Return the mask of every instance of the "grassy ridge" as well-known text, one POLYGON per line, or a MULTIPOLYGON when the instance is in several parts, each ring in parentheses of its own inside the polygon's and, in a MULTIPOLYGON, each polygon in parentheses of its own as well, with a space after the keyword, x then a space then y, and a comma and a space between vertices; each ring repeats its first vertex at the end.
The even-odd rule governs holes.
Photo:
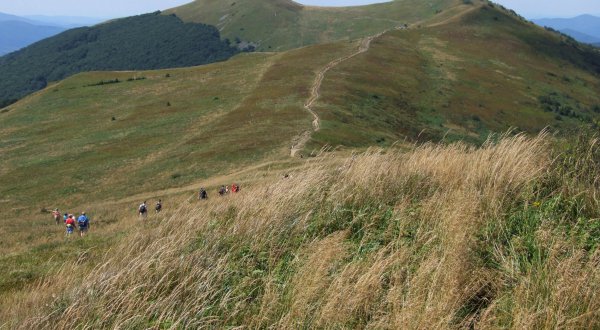
MULTIPOLYGON (((165 198, 185 201, 189 193, 203 185, 211 187, 241 179, 258 186, 261 177, 276 167, 279 176, 302 162, 289 158, 289 148, 297 135, 310 128, 311 116, 302 108, 318 71, 331 61, 357 51, 358 41, 312 46, 282 53, 241 54, 228 62, 190 68, 137 72, 90 72, 69 78, 2 110, 0 114, 0 214, 4 220, 0 222, 0 288, 14 289, 1 297, 18 301, 27 293, 20 290, 45 275, 52 274, 66 260, 72 260, 88 249, 95 257, 88 267, 94 267, 103 250, 116 244, 124 236, 113 234, 129 230, 136 205, 145 198, 165 198), (87 243, 66 244, 61 229, 49 223, 50 216, 38 210, 53 207, 75 211, 86 209, 100 225, 87 243)), ((588 125, 587 116, 595 120, 594 104, 598 104, 598 77, 573 45, 563 44, 563 40, 493 9, 474 11, 476 6, 461 6, 438 14, 433 21, 422 23, 421 28, 390 32, 372 42, 372 49, 328 71, 315 109, 322 118, 322 130, 313 136, 312 150, 327 144, 361 147, 390 144, 398 140, 425 138, 451 138, 480 142, 487 132, 513 126, 532 131, 548 125, 563 131, 588 125), (531 40, 543 41, 543 48, 532 45, 531 40), (538 53, 557 46, 554 52, 538 53)), ((326 163, 332 168, 340 167, 337 160, 326 163)), ((245 315, 231 322, 249 321, 245 315)), ((328 220, 329 212, 318 216, 328 220)))
POLYGON ((302 131, 306 116, 302 107, 315 72, 333 58, 340 56, 355 44, 342 45, 324 45, 281 54, 265 54, 243 55, 229 62, 194 68, 144 72, 101 72, 82 74, 66 80, 9 108, 1 116, 3 167, 0 180, 7 205, 30 205, 33 201, 40 207, 57 200, 78 204, 88 199, 118 198, 141 192, 180 185, 261 160, 268 153, 276 152, 276 158, 287 155, 286 148, 296 134, 302 131), (119 79, 121 83, 97 85, 98 82, 119 79), (30 173, 40 173, 36 180, 25 180, 30 173), (126 81, 135 77, 144 77, 144 80, 126 81))
POLYGON ((214 175, 236 172, 251 165, 257 169, 249 172, 254 175, 258 169, 288 166, 289 146, 294 136, 302 131, 307 121, 302 105, 316 71, 337 56, 341 56, 355 44, 342 45, 324 45, 282 54, 244 54, 228 62, 193 68, 140 72, 99 72, 80 74, 50 87, 6 109, 0 116, 1 155, 0 184, 1 196, 0 251, 7 254, 0 258, 0 287, 16 289, 37 279, 52 267, 62 264, 65 248, 61 230, 51 223, 49 214, 40 213, 40 209, 58 207, 75 213, 85 209, 91 214, 94 222, 103 222, 107 214, 97 204, 106 202, 123 216, 135 212, 134 208, 152 192, 165 191, 149 195, 158 198, 197 190, 201 186, 185 187, 201 182, 210 187, 241 179, 242 173, 222 181, 212 182, 214 175), (122 82, 99 85, 101 81, 117 80, 122 82), (39 250, 35 256, 28 251, 39 250), (137 77, 146 79, 127 81, 137 77), (182 189, 175 193, 170 189, 182 189), (16 227, 14 219, 20 219, 16 227))
POLYGON ((272 178, 272 182, 246 190, 242 194, 196 206, 183 205, 173 218, 130 237, 91 272, 76 265, 64 269, 65 273, 83 280, 73 288, 67 276, 52 278, 12 307, 13 319, 23 327, 63 328, 80 327, 167 328, 190 327, 371 328, 593 328, 599 326, 596 314, 600 309, 595 293, 600 287, 600 274, 597 267, 598 243, 598 202, 589 197, 597 193, 598 147, 588 138, 560 153, 557 162, 547 136, 529 139, 519 135, 475 148, 460 144, 448 146, 425 145, 404 153, 396 150, 374 151, 340 160, 337 167, 317 162, 295 172, 288 179, 272 178), (36 306, 50 304, 42 310, 21 306, 36 306))
POLYGON ((390 28, 431 18, 438 13, 451 7, 462 4, 462 1, 450 0, 438 0, 426 2, 412 0, 404 1, 392 1, 387 3, 356 7, 343 7, 333 8, 304 6, 289 0, 242 0, 230 1, 198 0, 188 4, 165 12, 170 14, 174 13, 185 21, 200 22, 217 26, 223 36, 233 41, 237 39, 255 43, 258 50, 265 51, 275 50, 280 51, 318 43, 330 42, 340 40, 350 40, 371 35, 390 28))
POLYGON ((374 41, 369 52, 342 64, 329 73, 323 84, 322 96, 315 109, 322 117, 323 129, 313 137, 317 145, 324 143, 358 146, 367 143, 385 145, 405 138, 438 139, 444 137, 449 140, 466 139, 476 142, 484 140, 490 131, 505 131, 511 127, 530 132, 538 132, 546 126, 565 135, 582 125, 596 125, 599 118, 600 98, 596 91, 600 89, 600 76, 596 71, 600 66, 600 54, 591 53, 557 35, 552 34, 497 8, 484 6, 439 25, 435 24, 417 29, 393 31, 374 41))

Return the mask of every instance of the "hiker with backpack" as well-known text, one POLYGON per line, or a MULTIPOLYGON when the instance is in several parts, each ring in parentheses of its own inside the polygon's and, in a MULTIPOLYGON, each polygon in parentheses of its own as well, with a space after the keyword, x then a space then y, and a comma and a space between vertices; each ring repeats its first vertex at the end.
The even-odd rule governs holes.
POLYGON ((147 215, 147 205, 145 200, 138 208, 138 215, 139 215, 141 219, 146 219, 147 215))
POLYGON ((208 195, 206 190, 204 189, 206 188, 201 188, 199 192, 199 195, 198 196, 199 200, 206 200, 208 199, 208 195))
POLYGON ((226 193, 226 188, 225 186, 221 186, 218 192, 221 197, 225 195, 226 193))
POLYGON ((61 215, 57 207, 53 212, 52 210, 52 216, 58 226, 60 223, 60 221, 61 215))
POLYGON ((72 217, 67 217, 66 221, 65 219, 66 231, 66 237, 70 237, 74 231, 76 223, 75 219, 71 216, 72 217))
POLYGON ((63 222, 67 223, 65 222, 68 220, 69 216, 69 214, 68 213, 64 213, 63 218, 63 222))
POLYGON ((232 184, 231 188, 231 192, 234 193, 238 193, 240 190, 240 188, 238 184, 234 183, 235 184, 232 184))
POLYGON ((155 210, 157 214, 161 212, 162 208, 162 201, 159 199, 155 207, 155 210))
POLYGON ((81 212, 81 214, 77 220, 77 221, 79 228, 80 233, 80 237, 84 237, 86 234, 89 228, 89 218, 87 217, 85 212, 81 212))

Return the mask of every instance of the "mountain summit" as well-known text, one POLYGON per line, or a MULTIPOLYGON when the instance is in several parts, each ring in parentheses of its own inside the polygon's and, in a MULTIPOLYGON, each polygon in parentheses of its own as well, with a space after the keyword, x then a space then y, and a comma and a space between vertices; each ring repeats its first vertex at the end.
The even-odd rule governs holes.
POLYGON ((387 29, 428 19, 441 12, 465 3, 457 0, 433 0, 425 2, 420 0, 407 0, 353 7, 324 7, 304 6, 290 0, 197 0, 189 4, 166 11, 177 15, 185 21, 200 22, 216 26, 224 37, 241 42, 245 41, 256 45, 258 51, 281 51, 313 44, 342 40, 350 40, 374 34, 387 29))

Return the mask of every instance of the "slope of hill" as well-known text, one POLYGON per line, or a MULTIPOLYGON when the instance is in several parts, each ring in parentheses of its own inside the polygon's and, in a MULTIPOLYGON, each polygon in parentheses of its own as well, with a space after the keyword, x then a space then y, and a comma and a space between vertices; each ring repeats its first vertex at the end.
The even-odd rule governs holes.
MULTIPOLYGON (((176 196, 186 207, 190 202, 190 194, 202 186, 210 188, 242 178, 244 188, 258 187, 261 179, 276 172, 281 177, 306 159, 289 159, 291 146, 308 131, 308 146, 299 154, 307 155, 327 144, 355 147, 386 146, 402 140, 437 140, 464 139, 480 143, 487 132, 516 127, 533 133, 547 126, 565 135, 586 126, 597 126, 600 112, 598 52, 523 21, 495 7, 475 5, 446 10, 408 29, 393 30, 364 39, 311 46, 280 53, 240 54, 229 61, 198 67, 154 71, 82 73, 48 87, 0 111, 0 219, 0 258, 1 315, 8 306, 19 306, 32 282, 45 275, 54 274, 64 260, 77 260, 86 270, 96 266, 101 253, 130 231, 140 230, 131 223, 136 204, 145 199, 176 196), (87 210, 100 226, 88 241, 64 242, 61 228, 48 222, 49 216, 39 210, 53 207, 63 210, 87 210), (305 107, 316 93, 318 97, 311 108, 319 118, 319 131, 310 133, 315 119, 305 107)), ((270 305, 263 294, 274 287, 259 286, 239 310, 225 303, 206 307, 200 319, 186 319, 177 310, 161 315, 170 302, 152 296, 157 292, 163 299, 161 281, 157 291, 147 291, 142 285, 138 302, 157 302, 149 320, 140 320, 139 328, 174 325, 178 319, 192 327, 209 319, 228 325, 256 320, 257 327, 271 323, 319 325, 313 316, 325 312, 317 306, 303 314, 280 318, 289 309, 284 296, 270 305), (281 308, 256 317, 257 303, 281 308), (232 319, 218 319, 227 313, 232 319)), ((368 203, 345 208, 344 195, 330 204, 304 204, 320 211, 331 207, 343 213, 340 227, 321 231, 328 223, 307 222, 311 234, 290 237, 322 240, 349 225, 343 215, 361 218, 367 209, 382 210, 398 201, 388 205, 368 203)), ((479 303, 511 293, 513 288, 498 289, 494 281, 490 297, 484 289, 455 301, 442 322, 480 315, 479 303)), ((215 284, 239 288, 245 295, 247 286, 237 286, 241 280, 253 283, 253 275, 268 282, 275 279, 260 274, 277 274, 273 269, 252 266, 215 284)), ((389 186, 411 189, 418 193, 435 192, 441 182, 428 180, 428 172, 418 172, 389 186)), ((344 320, 347 327, 369 323, 378 306, 360 303, 362 315, 350 306, 344 320)), ((219 204, 214 214, 226 216, 211 224, 211 238, 228 229, 214 224, 235 224, 235 205, 219 204)), ((129 311, 115 310, 114 319, 79 320, 83 322, 106 322, 105 327, 117 327, 125 316, 148 307, 132 303, 129 311)), ((417 209, 438 210, 434 202, 465 196, 463 190, 443 191, 443 197, 425 200, 417 209)), ((542 200, 544 212, 554 211, 551 197, 532 194, 519 200, 523 206, 542 200)), ((455 167, 439 166, 468 176, 465 165, 488 170, 491 163, 478 163, 469 158, 455 167)), ((296 213, 292 202, 284 201, 293 216, 280 221, 283 225, 302 221, 317 213, 296 213)), ((377 251, 391 241, 369 240, 350 251, 377 251)), ((248 205, 274 205, 267 196, 278 196, 278 180, 266 196, 253 189, 249 196, 265 196, 265 204, 251 200, 248 205)), ((100 309, 108 296, 93 295, 107 281, 92 283, 92 296, 82 295, 80 302, 96 298, 100 309)), ((246 262, 244 246, 231 250, 222 246, 210 251, 230 251, 239 257, 233 265, 246 262)), ((482 188, 491 176, 463 178, 466 185, 482 188)), ((498 190, 495 201, 514 200, 519 190, 498 190)), ((320 191, 335 197, 338 190, 316 177, 323 186, 301 191, 320 191)), ((65 308, 74 302, 61 294, 50 306, 65 308)), ((497 209, 483 202, 484 210, 505 216, 516 209, 497 209)), ((383 190, 362 183, 364 196, 375 196, 383 190)), ((594 307, 581 292, 579 311, 594 307)), ((202 238, 181 235, 183 247, 192 239, 202 248, 202 238)), ((523 210, 518 208, 510 223, 522 223, 523 210)), ((193 220, 184 210, 171 221, 193 220)), ((528 241, 516 240, 515 251, 531 246, 528 241)), ((345 164, 336 158, 326 168, 338 169, 345 164)), ((185 228, 206 229, 204 219, 185 228)), ((56 287, 34 291, 51 297, 56 287)), ((549 226, 523 228, 528 235, 549 226)), ((538 295, 522 290, 516 300, 538 295)), ((533 300, 533 306, 563 307, 533 300)), ((525 155, 517 150, 501 162, 525 155)), ((378 157, 372 164, 397 164, 378 157)), ((256 242, 278 237, 266 232, 256 242)), ((553 178, 531 184, 558 184, 553 178)), ((162 229, 177 234, 178 226, 166 226, 162 229)), ((257 219, 257 213, 242 214, 245 219, 257 219)), ((291 288, 288 277, 276 282, 291 288)), ((535 170, 522 170, 532 181, 535 170)), ((133 247, 144 246, 145 239, 136 240, 133 247)), ((112 260, 109 267, 119 267, 121 260, 112 260)), ((583 313, 582 324, 594 324, 583 313)), ((539 191, 560 191, 555 185, 539 191)), ((231 236, 231 242, 244 242, 241 237, 231 236)), ((294 190, 281 187, 292 199, 294 190)), ((586 219, 598 218, 594 213, 585 213, 586 219)), ((408 206, 416 200, 409 197, 403 200, 408 206)), ((286 253, 309 253, 303 248, 286 253)), ((124 286, 140 278, 126 278, 124 286)), ((273 265, 290 262, 276 258, 273 265)), ((324 326, 336 320, 323 318, 324 326)), ((299 171, 298 178, 312 176, 299 171)), ((439 210, 455 210, 453 204, 439 210)), ((406 228, 411 238, 416 229, 406 228)), ((564 311, 567 318, 578 313, 564 311)), ((366 229, 379 228, 367 222, 366 229)), ((335 219, 324 213, 321 219, 335 219)), ((168 249, 179 257, 181 251, 168 249)), ((548 218, 537 213, 535 219, 548 218)), ((196 277, 184 277, 193 283, 196 277)), ((384 219, 378 214, 370 219, 384 219)), ((586 197, 575 191, 573 196, 586 197)), ((544 165, 535 161, 526 164, 544 165)))
POLYGON ((15 51, 38 41, 55 35, 65 30, 65 28, 53 26, 48 26, 36 25, 22 21, 11 21, 7 20, 5 21, 0 21, 0 56, 15 51))
POLYGON ((589 43, 600 42, 600 17, 596 17, 591 15, 583 15, 573 18, 560 18, 538 19, 533 21, 540 26, 547 26, 553 28, 573 37, 579 41, 589 43))
POLYGON ((135 70, 198 65, 227 59, 239 51, 221 40, 218 31, 213 27, 207 25, 194 23, 185 23, 173 16, 154 13, 112 21, 95 27, 73 29, 39 42, 19 51, 0 58, 0 107, 16 99, 45 87, 48 82, 59 80, 76 73, 95 70, 135 70))
POLYGON ((434 0, 426 2, 415 0, 398 0, 387 3, 355 7, 318 7, 304 6, 290 0, 241 0, 229 1, 197 0, 189 4, 165 12, 174 13, 185 21, 200 22, 217 26, 223 36, 232 40, 245 41, 256 45, 257 49, 262 51, 285 50, 318 43, 353 39, 374 34, 383 30, 429 18, 440 12, 461 4, 464 1, 452 0, 434 0))
POLYGON ((600 149, 589 139, 564 154, 553 154, 547 135, 530 139, 520 136, 488 144, 479 149, 462 145, 442 146, 428 145, 405 152, 393 149, 354 155, 333 164, 325 159, 293 172, 290 178, 270 175, 261 184, 234 195, 198 203, 185 202, 170 216, 149 221, 103 257, 88 251, 39 286, 18 298, 6 301, 10 307, 8 327, 18 329, 125 328, 129 329, 226 328, 328 329, 365 328, 390 329, 551 329, 560 328, 593 329, 600 326, 598 293, 600 289, 598 203, 596 199, 600 149))
MULTIPOLYGON (((361 40, 351 43, 345 42, 313 46, 282 53, 266 53, 240 56, 231 61, 197 68, 143 72, 100 72, 81 74, 56 84, 5 109, 0 114, 2 170, 0 174, 0 193, 11 207, 22 208, 35 201, 37 209, 57 201, 63 204, 83 203, 87 199, 120 198, 150 190, 184 185, 227 169, 240 162, 250 163, 272 158, 288 157, 290 147, 302 133, 311 128, 312 115, 303 107, 311 95, 315 80, 329 63, 356 53, 361 40), (65 136, 60 127, 78 127, 74 133, 65 136), (38 180, 28 181, 29 173, 41 173, 38 180), (86 166, 65 166, 75 159, 86 166)), ((360 147, 376 144, 387 145, 403 139, 467 139, 480 143, 490 131, 504 131, 512 127, 533 133, 547 127, 565 133, 584 125, 597 125, 600 113, 599 55, 591 55, 551 33, 521 21, 499 10, 485 6, 469 8, 461 15, 419 28, 391 31, 373 40, 366 52, 338 63, 324 74, 314 109, 320 120, 320 130, 313 135, 305 154, 326 145, 360 147)))
POLYGON ((322 129, 314 136, 315 148, 324 143, 350 145, 361 145, 367 140, 373 143, 393 142, 405 136, 420 136, 424 139, 453 138, 466 138, 482 139, 491 131, 504 131, 512 127, 535 133, 547 126, 562 131, 597 122, 600 111, 600 98, 594 90, 600 90, 600 54, 597 50, 574 43, 559 35, 550 33, 497 8, 483 6, 441 26, 437 25, 418 29, 393 31, 374 41, 370 51, 363 56, 343 63, 329 75, 323 85, 322 96, 315 109, 322 117, 322 129))

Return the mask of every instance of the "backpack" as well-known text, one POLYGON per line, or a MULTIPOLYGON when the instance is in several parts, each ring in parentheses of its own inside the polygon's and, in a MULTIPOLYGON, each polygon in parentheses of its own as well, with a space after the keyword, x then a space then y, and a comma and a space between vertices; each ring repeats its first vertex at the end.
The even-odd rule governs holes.
POLYGON ((146 206, 147 205, 143 204, 141 206, 140 204, 139 212, 142 213, 146 213, 147 209, 146 210, 146 206))
POLYGON ((87 225, 87 218, 81 219, 81 218, 77 220, 79 226, 82 227, 86 227, 87 225))

